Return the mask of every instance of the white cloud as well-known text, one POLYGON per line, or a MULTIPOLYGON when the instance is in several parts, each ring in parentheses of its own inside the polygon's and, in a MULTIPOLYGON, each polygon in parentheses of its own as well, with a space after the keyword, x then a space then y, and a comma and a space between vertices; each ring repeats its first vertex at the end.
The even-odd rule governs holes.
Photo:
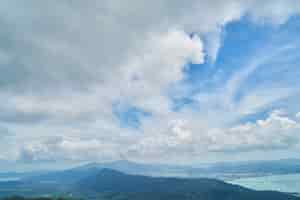
POLYGON ((116 150, 117 148, 114 144, 104 143, 99 140, 95 139, 83 140, 85 139, 75 139, 58 137, 54 138, 48 138, 47 140, 39 141, 35 141, 24 145, 19 154, 18 159, 26 162, 43 161, 66 160, 94 160, 92 159, 101 160, 108 160, 120 156, 116 150))
POLYGON ((179 120, 175 121, 172 121, 171 131, 165 133, 162 129, 160 133, 152 133, 147 137, 143 138, 137 145, 132 146, 130 150, 134 152, 141 157, 144 156, 154 157, 160 155, 168 154, 170 158, 178 154, 183 155, 185 154, 201 156, 210 152, 244 152, 256 150, 267 150, 286 149, 293 148, 298 145, 300 138, 297 133, 300 131, 300 123, 293 120, 280 111, 275 110, 265 119, 260 119, 254 122, 250 122, 233 126, 228 128, 217 128, 205 129, 191 121, 185 122, 179 120))
POLYGON ((119 80, 124 81, 124 84, 118 87, 121 89, 122 96, 130 100, 135 105, 142 108, 156 113, 156 110, 159 109, 157 112, 161 112, 162 109, 168 112, 168 101, 165 96, 168 87, 184 78, 184 70, 188 62, 200 64, 204 62, 204 56, 202 42, 198 36, 189 37, 185 32, 177 30, 170 30, 166 33, 155 35, 151 35, 144 45, 144 47, 134 54, 133 59, 123 66, 121 74, 125 76, 119 80))
POLYGON ((269 116, 269 117, 263 120, 258 120, 254 123, 250 123, 244 124, 225 130, 219 130, 213 133, 213 142, 210 150, 222 151, 231 150, 229 151, 235 150, 239 151, 243 150, 247 151, 255 149, 265 149, 288 148, 292 148, 294 144, 298 144, 300 138, 297 135, 297 133, 300 129, 300 124, 296 122, 284 115, 278 111, 273 111, 269 116))

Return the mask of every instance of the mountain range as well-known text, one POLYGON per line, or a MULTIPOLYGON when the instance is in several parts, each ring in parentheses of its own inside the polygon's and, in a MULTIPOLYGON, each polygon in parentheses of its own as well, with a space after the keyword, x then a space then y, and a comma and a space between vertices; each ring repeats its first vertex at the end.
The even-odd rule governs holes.
POLYGON ((245 177, 253 177, 271 175, 278 175, 285 174, 300 173, 300 159, 290 159, 288 160, 260 161, 244 162, 237 162, 217 163, 195 166, 180 166, 172 165, 150 164, 138 163, 130 161, 124 160, 102 163, 91 163, 70 169, 50 172, 25 173, 17 175, 23 179, 39 181, 40 178, 42 181, 55 182, 73 182, 90 174, 92 174, 101 169, 113 169, 127 174, 151 176, 156 177, 172 177, 195 178, 214 178, 224 180, 230 180, 245 177))
POLYGON ((162 199, 166 200, 170 199, 175 200, 191 200, 195 199, 206 200, 254 200, 263 200, 267 199, 278 200, 300 200, 300 198, 294 195, 271 191, 255 191, 240 186, 229 184, 219 180, 207 178, 180 178, 152 177, 140 175, 132 175, 110 169, 98 169, 88 168, 73 169, 53 174, 53 180, 57 181, 55 183, 43 178, 49 178, 49 173, 46 177, 39 176, 39 180, 37 177, 27 178, 21 181, 1 182, 0 187, 2 196, 15 195, 15 194, 29 196, 45 196, 58 195, 91 200, 95 199, 112 200, 138 200, 136 199, 151 200, 162 199), (6 190, 11 192, 3 195, 6 190))
POLYGON ((23 176, 19 180, 11 181, 4 181, 0 182, 0 196, 18 195, 31 196, 59 195, 87 199, 119 200, 152 199, 150 200, 163 199, 165 200, 170 199, 174 200, 178 199, 227 200, 251 200, 269 199, 276 200, 293 200, 300 199, 294 195, 270 191, 255 191, 239 186, 226 183, 226 182, 208 177, 214 173, 218 174, 225 173, 238 173, 242 174, 247 172, 254 173, 287 173, 295 171, 297 160, 283 161, 254 162, 250 163, 220 163, 199 168, 184 166, 156 165, 150 165, 137 163, 123 160, 107 163, 93 163, 65 170, 61 170, 50 172, 41 172, 26 174, 18 174, 23 176), (189 175, 191 171, 198 174, 195 177, 181 176, 182 174, 189 175), (179 174, 177 177, 163 177, 158 174, 173 175, 179 174), (269 171, 261 167, 268 167, 269 171), (280 163, 286 163, 286 165, 280 165, 280 163), (207 177, 203 178, 206 172, 207 177), (273 167, 268 166, 276 165, 273 167))

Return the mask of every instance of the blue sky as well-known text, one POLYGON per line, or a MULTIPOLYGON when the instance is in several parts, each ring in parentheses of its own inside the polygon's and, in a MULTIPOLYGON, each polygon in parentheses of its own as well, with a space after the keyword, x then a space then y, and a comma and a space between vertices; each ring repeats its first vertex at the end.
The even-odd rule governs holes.
MULTIPOLYGON (((241 70, 255 60, 265 56, 270 56, 266 62, 258 66, 246 79, 240 86, 233 99, 237 102, 254 89, 258 87, 266 87, 266 89, 271 86, 282 88, 295 88, 299 87, 299 69, 298 71, 299 56, 297 50, 299 47, 299 17, 295 16, 288 21, 284 25, 278 26, 272 26, 269 24, 259 24, 254 23, 245 16, 239 21, 230 23, 224 27, 222 37, 223 41, 216 60, 214 63, 207 62, 199 65, 191 65, 188 72, 187 84, 192 85, 192 93, 183 99, 192 97, 194 93, 205 91, 212 91, 226 83, 237 71, 241 70), (279 50, 282 48, 288 48, 285 50, 279 50), (274 53, 271 51, 280 51, 274 53)), ((288 98, 282 101, 274 102, 273 103, 257 113, 254 113, 255 117, 248 116, 253 120, 262 116, 256 114, 264 114, 277 107, 283 106, 292 112, 300 108, 296 105, 289 105, 288 98)), ((297 98, 297 92, 295 92, 295 96, 290 98, 297 98)))
POLYGON ((300 8, 295 0, 256 1, 230 0, 225 2, 220 0, 191 0, 187 4, 180 1, 161 2, 135 1, 131 5, 118 1, 49 1, 42 3, 31 0, 18 2, 14 1, 8 2, 0 9, 0 23, 3 28, 0 32, 0 96, 3 101, 0 107, 0 161, 8 166, 16 164, 31 169, 37 164, 50 168, 68 163, 95 162, 123 159, 145 162, 160 162, 189 164, 233 160, 299 157, 297 153, 300 149, 300 67, 300 37, 300 8))

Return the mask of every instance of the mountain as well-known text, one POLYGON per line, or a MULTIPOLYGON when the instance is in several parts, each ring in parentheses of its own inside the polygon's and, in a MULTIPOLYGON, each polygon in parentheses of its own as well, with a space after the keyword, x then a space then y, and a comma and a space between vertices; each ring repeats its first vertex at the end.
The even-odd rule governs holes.
POLYGON ((266 199, 279 200, 300 200, 300 197, 278 192, 267 191, 263 192, 256 191, 244 188, 240 186, 229 184, 219 180, 207 178, 174 178, 154 177, 139 175, 127 174, 113 169, 99 168, 96 163, 58 172, 53 172, 27 178, 18 181, 0 182, 0 197, 15 195, 33 196, 56 195, 70 196, 83 199, 90 200, 98 199, 105 200, 136 200, 140 199, 147 200, 155 200, 160 199, 169 200, 191 200, 195 199, 202 200, 262 200, 266 199))
MULTIPOLYGON (((81 166, 65 170, 60 171, 56 171, 44 173, 39 173, 35 175, 27 176, 21 180, 28 182, 42 182, 63 183, 68 184, 73 183, 79 180, 84 177, 91 176, 96 174, 102 169, 111 169, 123 172, 129 174, 151 175, 155 175, 159 176, 165 172, 170 171, 174 171, 179 169, 179 167, 164 165, 158 165, 142 164, 129 161, 125 160, 121 160, 117 161, 104 163, 91 163, 81 166)), ((185 168, 180 169, 184 170, 185 168)))
POLYGON ((76 182, 85 177, 93 175, 99 172, 100 168, 95 167, 90 167, 84 166, 60 171, 56 171, 39 174, 31 175, 33 176, 28 176, 20 180, 24 182, 28 184, 33 183, 38 183, 43 184, 47 183, 56 184, 71 184, 76 182))
POLYGON ((163 173, 169 173, 175 171, 183 171, 190 168, 191 167, 183 166, 166 165, 158 164, 148 164, 134 162, 126 160, 117 160, 117 161, 102 163, 92 163, 79 167, 80 168, 90 168, 107 169, 111 169, 123 172, 129 174, 151 175, 152 175, 156 174, 160 176, 163 173))
POLYGON ((42 173, 31 173, 23 176, 23 181, 32 182, 42 182, 63 183, 67 184, 74 183, 85 177, 95 175, 102 169, 113 169, 127 174, 152 176, 159 177, 176 177, 195 178, 200 177, 215 178, 225 180, 231 180, 235 178, 248 177, 263 176, 273 174, 279 174, 300 173, 300 160, 294 159, 288 160, 264 161, 238 162, 216 163, 208 165, 199 165, 198 167, 186 166, 161 165, 155 164, 146 164, 133 162, 125 160, 103 163, 91 163, 81 166, 65 170, 42 173))
POLYGON ((130 200, 141 199, 145 200, 149 199, 154 200, 158 199, 187 200, 197 199, 204 200, 253 200, 263 200, 267 199, 278 200, 300 200, 300 198, 292 195, 277 192, 267 191, 256 191, 230 184, 224 183, 226 182, 206 178, 196 179, 174 178, 166 178, 150 177, 138 175, 130 175, 110 169, 102 169, 97 175, 84 178, 74 185, 73 193, 83 197, 94 199, 100 198, 109 200, 116 199, 126 199, 130 200))

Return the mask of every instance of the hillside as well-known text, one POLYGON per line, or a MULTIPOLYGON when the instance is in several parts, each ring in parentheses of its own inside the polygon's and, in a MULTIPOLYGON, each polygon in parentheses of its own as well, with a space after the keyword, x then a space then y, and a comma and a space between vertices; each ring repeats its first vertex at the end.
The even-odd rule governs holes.
POLYGON ((267 199, 278 200, 298 200, 300 198, 282 193, 269 191, 261 192, 251 190, 238 186, 225 183, 225 182, 207 178, 197 179, 169 178, 159 178, 136 175, 129 175, 113 170, 107 169, 103 169, 95 176, 88 177, 78 182, 73 189, 74 194, 84 197, 92 198, 117 199, 163 199, 179 199, 183 200, 186 199, 215 200, 263 200, 267 199))
POLYGON ((90 165, 65 171, 54 172, 41 176, 34 177, 20 181, 1 182, 0 187, 1 191, 0 196, 20 195, 29 196, 68 196, 73 198, 77 198, 89 200, 99 199, 106 200, 136 200, 140 199, 147 200, 154 200, 161 199, 166 200, 170 199, 175 200, 190 200, 194 199, 203 200, 261 200, 269 199, 276 200, 300 200, 300 198, 289 194, 269 191, 261 192, 252 190, 235 185, 229 184, 219 180, 207 178, 175 178, 153 177, 138 175, 131 175, 111 169, 100 169, 90 165))

